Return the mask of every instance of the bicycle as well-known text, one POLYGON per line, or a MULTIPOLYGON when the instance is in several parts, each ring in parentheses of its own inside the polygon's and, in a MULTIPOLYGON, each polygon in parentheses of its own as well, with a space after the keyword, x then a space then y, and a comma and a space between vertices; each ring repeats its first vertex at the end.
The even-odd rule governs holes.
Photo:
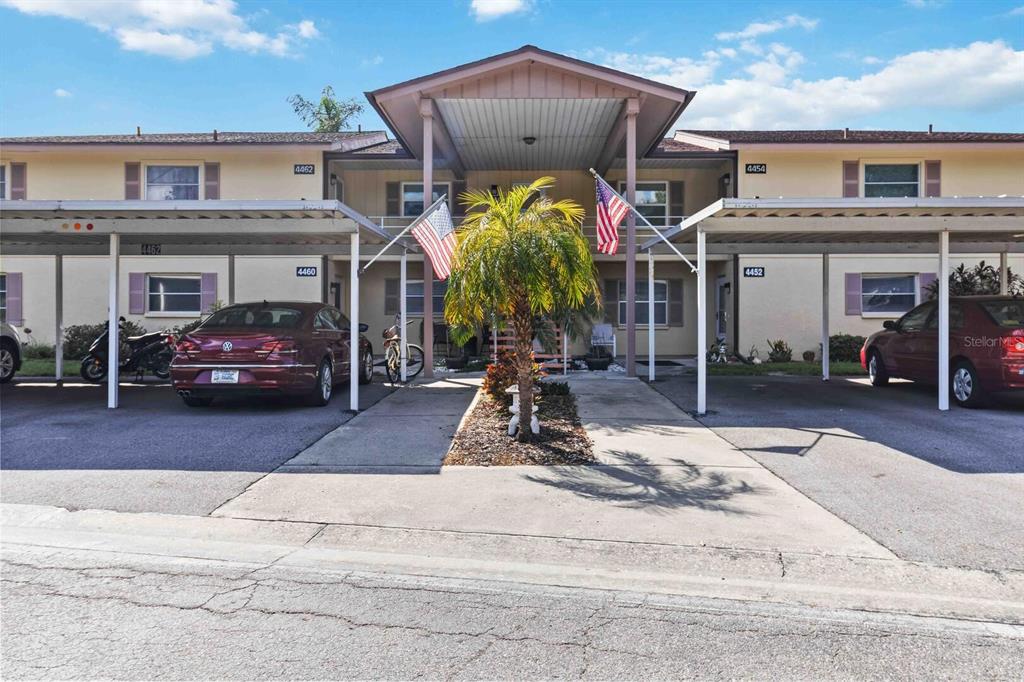
MULTIPOLYGON (((400 316, 396 316, 395 324, 383 332, 384 344, 385 369, 389 382, 396 383, 401 380, 401 351, 400 316)), ((406 344, 408 355, 406 362, 406 381, 411 381, 423 370, 424 362, 424 352, 421 346, 413 344, 406 344)), ((411 324, 415 321, 409 321, 407 325, 411 324)))

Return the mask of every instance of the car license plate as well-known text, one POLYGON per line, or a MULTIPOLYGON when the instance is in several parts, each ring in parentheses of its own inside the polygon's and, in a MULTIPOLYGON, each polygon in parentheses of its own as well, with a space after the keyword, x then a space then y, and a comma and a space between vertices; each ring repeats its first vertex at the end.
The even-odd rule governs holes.
POLYGON ((225 383, 238 384, 238 370, 213 370, 212 375, 212 383, 225 383))

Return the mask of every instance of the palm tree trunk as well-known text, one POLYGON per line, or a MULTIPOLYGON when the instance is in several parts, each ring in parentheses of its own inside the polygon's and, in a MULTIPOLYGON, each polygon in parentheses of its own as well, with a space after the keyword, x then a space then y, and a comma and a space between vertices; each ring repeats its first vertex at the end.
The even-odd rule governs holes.
POLYGON ((515 338, 515 362, 519 395, 520 416, 517 440, 521 442, 528 442, 532 437, 530 426, 532 419, 533 397, 533 357, 532 350, 533 318, 530 307, 525 295, 520 295, 517 299, 511 321, 515 338))

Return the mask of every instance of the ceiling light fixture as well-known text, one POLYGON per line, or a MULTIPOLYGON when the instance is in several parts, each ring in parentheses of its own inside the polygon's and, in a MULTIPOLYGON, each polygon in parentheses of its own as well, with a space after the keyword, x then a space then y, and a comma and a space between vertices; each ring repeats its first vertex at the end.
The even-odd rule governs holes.
POLYGON ((522 138, 522 140, 526 145, 533 145, 536 141, 537 138, 533 136, 526 136, 522 138))

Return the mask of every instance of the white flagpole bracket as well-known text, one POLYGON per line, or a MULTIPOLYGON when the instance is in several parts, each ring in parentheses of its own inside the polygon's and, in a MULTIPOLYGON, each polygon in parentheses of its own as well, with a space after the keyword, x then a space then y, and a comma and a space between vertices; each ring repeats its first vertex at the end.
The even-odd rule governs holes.
POLYGON ((662 232, 656 227, 641 213, 624 198, 605 180, 591 167, 589 171, 595 179, 602 183, 617 197, 630 208, 631 211, 649 228, 656 233, 658 237, 668 245, 674 253, 690 266, 691 272, 696 273, 699 269, 686 256, 682 254, 674 244, 666 238, 662 232))

